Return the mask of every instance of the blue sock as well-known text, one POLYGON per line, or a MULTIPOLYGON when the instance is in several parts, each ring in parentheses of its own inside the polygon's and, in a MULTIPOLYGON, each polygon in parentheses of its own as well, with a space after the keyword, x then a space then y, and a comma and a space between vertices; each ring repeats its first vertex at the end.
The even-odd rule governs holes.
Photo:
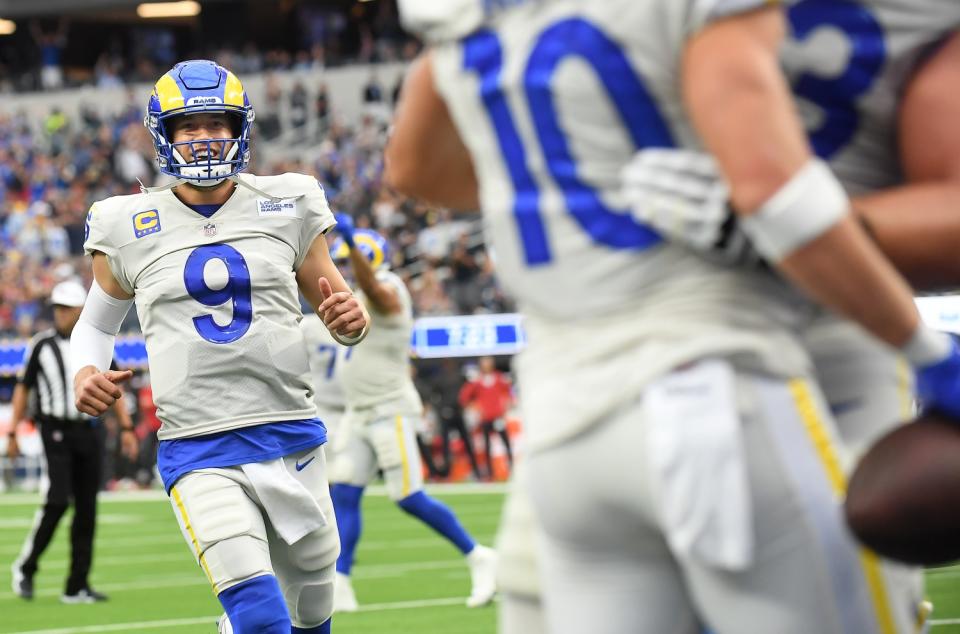
POLYGON ((346 484, 333 484, 330 489, 341 545, 341 552, 336 563, 336 571, 349 576, 353 564, 356 548, 360 537, 362 525, 360 509, 360 501, 365 488, 346 484))
POLYGON ((291 634, 331 634, 332 617, 319 626, 308 628, 302 628, 294 626, 291 629, 291 634))
POLYGON ((218 597, 228 616, 235 634, 289 634, 292 626, 285 601, 275 575, 262 575, 241 583, 221 592, 218 597))
POLYGON ((406 512, 418 518, 446 538, 453 544, 465 555, 472 551, 476 544, 472 537, 468 534, 451 509, 441 502, 428 496, 424 491, 418 491, 397 502, 398 506, 406 512))

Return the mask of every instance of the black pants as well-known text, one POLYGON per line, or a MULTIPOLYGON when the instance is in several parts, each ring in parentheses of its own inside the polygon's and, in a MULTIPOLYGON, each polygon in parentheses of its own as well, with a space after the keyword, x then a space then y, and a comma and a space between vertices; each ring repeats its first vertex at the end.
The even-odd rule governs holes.
POLYGON ((483 435, 486 454, 487 468, 487 476, 493 479, 492 447, 491 438, 493 433, 497 433, 500 437, 504 445, 509 465, 512 470, 513 462, 512 448, 506 426, 506 422, 502 417, 493 421, 484 421, 480 425, 483 435))
POLYGON ((73 499, 74 515, 71 530, 71 566, 65 589, 67 594, 73 594, 88 586, 88 577, 92 562, 97 496, 99 488, 102 460, 101 427, 67 421, 44 421, 39 425, 47 462, 50 485, 45 502, 39 513, 39 518, 27 540, 27 556, 20 563, 23 574, 33 576, 37 571, 39 558, 50 543, 59 522, 73 499))
POLYGON ((450 433, 456 431, 464 443, 464 448, 476 479, 481 480, 482 476, 470 435, 461 416, 457 414, 452 416, 442 417, 440 433, 442 442, 443 464, 438 466, 434 461, 431 450, 418 435, 417 440, 421 455, 430 475, 437 478, 444 478, 449 477, 453 464, 450 433))

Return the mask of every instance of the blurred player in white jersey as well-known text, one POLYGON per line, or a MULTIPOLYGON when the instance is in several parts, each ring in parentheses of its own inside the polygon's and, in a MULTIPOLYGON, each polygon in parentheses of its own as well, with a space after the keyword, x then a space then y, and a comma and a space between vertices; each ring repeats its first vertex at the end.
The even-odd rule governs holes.
POLYGON ((404 18, 435 44, 408 77, 388 153, 388 177, 404 192, 460 208, 482 207, 502 279, 516 294, 527 319, 529 346, 517 364, 530 445, 527 486, 545 533, 541 543, 545 603, 550 631, 693 633, 705 624, 717 632, 887 632, 913 628, 913 605, 891 604, 875 557, 857 550, 838 513, 846 460, 798 333, 807 315, 794 309, 800 301, 771 277, 716 267, 669 244, 632 216, 618 184, 620 171, 637 148, 698 146, 698 133, 730 179, 734 206, 759 250, 796 285, 899 349, 910 359, 931 402, 958 415, 958 353, 948 339, 921 326, 908 289, 848 214, 849 202, 829 170, 810 154, 776 61, 785 28, 782 10, 751 1, 701 1, 456 3, 455 12, 413 0, 401 4, 404 18))
POLYGON ((105 371, 121 321, 135 300, 148 351, 153 392, 160 420, 158 466, 185 539, 226 612, 218 624, 221 633, 255 634, 330 633, 335 565, 339 545, 322 450, 327 435, 314 407, 305 342, 300 330, 299 288, 335 338, 347 345, 359 342, 367 331, 367 316, 330 258, 323 234, 336 224, 317 180, 299 173, 262 177, 242 173, 250 158, 249 134, 254 112, 238 78, 212 61, 194 60, 178 64, 155 83, 144 122, 153 137, 161 171, 175 178, 170 185, 95 202, 87 217, 85 250, 93 256, 94 284, 71 341, 78 409, 98 415, 120 394, 116 384, 129 378, 129 373, 105 371))
POLYGON ((469 607, 479 607, 492 601, 495 590, 495 554, 491 549, 477 543, 464 528, 451 509, 424 491, 421 459, 415 437, 416 425, 422 414, 423 406, 410 374, 409 354, 413 325, 412 298, 400 277, 388 270, 389 256, 385 239, 374 231, 366 229, 354 230, 350 216, 337 214, 339 236, 330 248, 335 262, 348 261, 361 297, 376 324, 364 344, 346 355, 339 373, 348 408, 331 442, 336 448, 331 461, 331 493, 337 517, 342 547, 337 563, 335 611, 355 611, 359 607, 350 580, 355 551, 361 534, 360 502, 365 488, 378 471, 382 471, 389 497, 404 511, 417 518, 445 538, 464 555, 471 572, 472 591, 466 602, 469 607))
MULTIPOLYGON (((941 46, 960 25, 960 4, 939 0, 862 0, 825 3, 818 0, 800 0, 787 10, 792 36, 781 55, 815 152, 828 162, 853 200, 859 218, 888 256, 917 288, 926 289, 960 282, 954 248, 960 225, 954 218, 959 197, 956 185, 943 175, 956 174, 956 140, 951 147, 944 134, 952 129, 953 112, 942 102, 950 100, 951 91, 943 89, 955 76, 939 77, 960 59, 960 41, 941 46), (919 127, 919 119, 934 117, 936 124, 919 127), (929 86, 939 87, 943 97, 931 95, 929 86)), ((831 409, 836 415, 844 441, 857 454, 891 426, 911 416, 912 379, 903 359, 893 350, 877 342, 857 326, 823 311, 804 332, 831 409)), ((742 234, 733 234, 723 186, 707 187, 710 178, 719 178, 713 163, 683 149, 640 153, 624 174, 630 194, 637 199, 636 212, 664 235, 735 263, 752 258, 742 234), (662 203, 675 193, 673 204, 662 203)))
POLYGON ((306 342, 314 393, 313 399, 317 409, 317 415, 326 427, 329 443, 324 447, 328 463, 332 461, 332 454, 335 450, 335 440, 338 436, 339 425, 346 411, 346 399, 339 375, 343 365, 352 355, 353 347, 343 346, 334 339, 318 315, 313 314, 304 316, 300 323, 300 327, 306 342))

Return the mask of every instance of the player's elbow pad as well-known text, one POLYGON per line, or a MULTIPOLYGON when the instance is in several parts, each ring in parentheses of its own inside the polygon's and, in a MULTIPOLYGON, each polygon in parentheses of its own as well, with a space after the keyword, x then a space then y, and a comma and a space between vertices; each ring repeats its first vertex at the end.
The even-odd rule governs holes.
POLYGON ((802 247, 826 233, 849 212, 850 202, 843 188, 826 163, 813 157, 794 176, 763 204, 757 212, 740 219, 741 227, 759 253, 770 262, 780 262, 802 247))
POLYGON ((108 369, 113 357, 115 338, 134 300, 130 299, 117 299, 107 294, 94 279, 83 309, 71 336, 70 348, 71 366, 73 373, 86 366, 91 365, 102 371, 108 369))

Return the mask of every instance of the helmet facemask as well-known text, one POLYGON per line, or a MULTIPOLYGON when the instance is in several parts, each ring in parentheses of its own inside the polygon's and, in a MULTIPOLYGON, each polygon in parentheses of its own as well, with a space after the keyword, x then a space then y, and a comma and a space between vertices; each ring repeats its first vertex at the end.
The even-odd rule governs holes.
POLYGON ((198 139, 172 142, 171 124, 175 118, 211 111, 207 110, 195 110, 187 112, 175 112, 159 117, 155 127, 150 125, 149 119, 145 122, 154 139, 161 171, 199 187, 211 187, 219 184, 227 178, 243 170, 250 160, 249 137, 250 124, 253 120, 254 114, 252 108, 246 113, 226 111, 230 118, 233 137, 228 138, 198 139), (186 160, 187 156, 191 157, 191 161, 186 160))

